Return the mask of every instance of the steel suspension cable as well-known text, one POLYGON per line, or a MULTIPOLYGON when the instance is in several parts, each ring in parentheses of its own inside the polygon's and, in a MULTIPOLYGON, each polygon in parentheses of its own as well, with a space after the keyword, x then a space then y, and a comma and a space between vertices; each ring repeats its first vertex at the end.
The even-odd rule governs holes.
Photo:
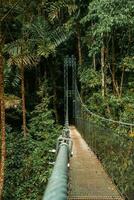
MULTIPOLYGON (((133 141, 129 139, 128 141, 124 139, 128 136, 123 134, 121 135, 124 140, 122 140, 127 142, 128 146, 127 155, 125 149, 122 145, 118 140, 114 141, 110 140, 113 136, 114 135, 108 133, 112 133, 112 129, 111 128, 107 128, 103 126, 101 127, 91 120, 90 121, 89 116, 94 116, 99 119, 103 121, 115 123, 121 126, 122 127, 119 128, 124 127, 122 131, 125 133, 125 127, 130 127, 130 131, 132 132, 133 130, 134 124, 115 120, 103 117, 95 113, 88 109, 86 105, 84 103, 81 97, 76 83, 76 88, 75 92, 76 96, 75 101, 77 109, 76 112, 76 126, 80 132, 84 137, 84 138, 93 151, 101 161, 103 164, 104 168, 112 179, 112 182, 116 181, 117 186, 120 188, 120 192, 117 187, 117 189, 121 195, 128 199, 128 196, 126 192, 122 188, 125 181, 126 183, 127 177, 124 172, 122 168, 121 170, 124 175, 120 176, 120 171, 118 171, 120 179, 120 181, 117 181, 117 177, 117 175, 115 172, 111 171, 116 168, 113 168, 110 172, 109 166, 110 168, 110 160, 108 164, 108 162, 107 158, 113 161, 113 165, 116 158, 117 164, 117 166, 122 165, 129 165, 129 160, 132 154, 133 150, 132 145, 133 145, 133 141)), ((117 137, 114 138, 118 139, 117 137)))
POLYGON ((76 89, 77 95, 83 108, 85 109, 85 111, 94 116, 104 121, 112 122, 117 124, 129 126, 134 127, 134 124, 133 123, 129 123, 120 121, 118 121, 108 118, 103 117, 95 113, 88 109, 86 105, 84 104, 82 99, 78 90, 77 83, 76 85, 76 89))

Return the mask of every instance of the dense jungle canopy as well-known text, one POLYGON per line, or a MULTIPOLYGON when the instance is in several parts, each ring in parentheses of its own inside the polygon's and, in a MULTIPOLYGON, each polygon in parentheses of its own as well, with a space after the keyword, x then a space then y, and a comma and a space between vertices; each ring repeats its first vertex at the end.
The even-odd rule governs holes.
MULTIPOLYGON (((128 123, 134 124, 134 0, 27 0, 0 0, 0 130, 0 199, 7 200, 40 200, 45 189, 49 177, 51 173, 52 167, 49 163, 54 161, 54 157, 48 150, 55 148, 56 140, 60 133, 64 120, 64 65, 64 59, 66 55, 75 55, 77 62, 77 80, 81 96, 88 109, 100 116, 118 121, 122 121, 128 123)), ((113 130, 114 134, 105 141, 98 140, 106 148, 114 154, 114 160, 100 148, 98 152, 101 156, 101 160, 115 183, 128 200, 134 200, 134 127, 124 127, 121 129, 116 124, 109 124, 109 128, 113 130), (110 143, 114 144, 114 151, 119 151, 118 147, 122 148, 117 157, 110 147, 110 143), (121 160, 122 152, 124 156, 121 160)), ((104 123, 93 117, 94 122, 100 125, 104 123)))

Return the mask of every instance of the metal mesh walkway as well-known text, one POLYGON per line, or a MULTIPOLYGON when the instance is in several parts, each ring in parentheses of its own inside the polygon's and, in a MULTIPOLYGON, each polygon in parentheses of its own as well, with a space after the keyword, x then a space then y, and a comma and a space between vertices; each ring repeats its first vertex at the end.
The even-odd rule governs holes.
POLYGON ((71 135, 73 142, 73 157, 71 158, 70 165, 70 183, 69 196, 69 200, 123 200, 123 199, 117 190, 117 189, 109 177, 106 173, 101 164, 95 155, 82 138, 81 136, 75 128, 76 127, 71 127, 71 135))

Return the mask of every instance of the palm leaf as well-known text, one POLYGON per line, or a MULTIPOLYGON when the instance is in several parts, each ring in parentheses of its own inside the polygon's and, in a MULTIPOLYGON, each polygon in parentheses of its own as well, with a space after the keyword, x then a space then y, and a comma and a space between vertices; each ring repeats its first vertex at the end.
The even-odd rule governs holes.
POLYGON ((50 53, 55 53, 56 47, 58 47, 58 46, 69 38, 71 34, 71 31, 66 28, 67 27, 63 25, 58 27, 53 30, 51 24, 50 24, 46 21, 45 21, 43 17, 38 17, 32 25, 31 28, 31 33, 34 39, 33 39, 34 41, 37 45, 37 55, 39 56, 43 56, 48 57, 50 53))
POLYGON ((66 0, 59 0, 57 1, 52 3, 50 7, 48 13, 49 11, 49 15, 48 16, 50 21, 54 21, 54 20, 59 18, 61 10, 66 10, 70 15, 76 11, 77 7, 77 5, 76 5, 74 0, 68 0, 70 1, 66 0))
POLYGON ((7 62, 4 66, 4 81, 5 91, 8 87, 9 89, 9 85, 11 88, 15 88, 18 87, 20 81, 20 77, 19 72, 17 68, 11 68, 8 64, 7 66, 7 62))
POLYGON ((17 65, 19 68, 20 66, 23 61, 24 66, 29 66, 37 64, 38 61, 36 56, 35 55, 35 54, 32 55, 30 48, 29 41, 26 41, 22 39, 21 40, 17 40, 11 43, 6 45, 4 49, 4 51, 8 53, 9 54, 9 58, 7 63, 8 63, 9 66, 13 65, 17 65))

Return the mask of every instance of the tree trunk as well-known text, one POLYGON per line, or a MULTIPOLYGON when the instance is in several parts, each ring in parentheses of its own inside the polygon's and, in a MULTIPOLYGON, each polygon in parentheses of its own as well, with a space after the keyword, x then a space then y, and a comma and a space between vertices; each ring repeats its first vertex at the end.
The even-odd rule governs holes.
POLYGON ((79 64, 81 67, 82 63, 82 54, 81 43, 80 30, 79 25, 77 25, 77 37, 78 45, 77 43, 78 47, 78 56, 79 64))
POLYGON ((24 65, 23 60, 22 58, 21 65, 21 88, 22 102, 22 111, 23 125, 23 130, 24 136, 25 138, 27 134, 26 121, 26 112, 25 97, 25 91, 24 76, 24 65))
POLYGON ((95 71, 96 69, 96 55, 94 53, 93 58, 93 65, 95 71))
POLYGON ((125 69, 123 65, 123 69, 121 77, 120 92, 120 95, 119 95, 121 99, 123 87, 124 75, 125 69))
POLYGON ((0 115, 1 118, 0 119, 1 128, 0 132, 1 136, 1 152, 0 169, 0 199, 2 199, 2 195, 4 183, 4 175, 5 167, 6 151, 6 143, 5 136, 6 138, 5 122, 5 110, 4 93, 4 86, 3 69, 3 57, 1 53, 0 54, 0 109, 1 107, 0 112, 1 112, 0 115))
POLYGON ((1 96, 0 98, 0 131, 1 129, 1 96))
POLYGON ((102 81, 101 79, 102 92, 102 96, 104 99, 105 95, 105 49, 104 44, 101 49, 101 77, 102 81))
MULTIPOLYGON (((59 117, 57 105, 58 101, 57 96, 56 81, 56 77, 54 76, 53 65, 50 67, 50 72, 52 84, 53 90, 53 97, 54 95, 53 100, 53 105, 55 117, 56 123, 59 123, 59 117)), ((56 74, 56 71, 55 72, 56 74)))
POLYGON ((57 109, 57 95, 55 86, 53 86, 53 91, 54 95, 53 102, 54 109, 56 122, 57 124, 59 121, 59 117, 57 109))
POLYGON ((128 31, 128 55, 130 53, 131 49, 132 36, 131 33, 132 35, 131 30, 132 29, 131 26, 129 26, 128 31))
POLYGON ((113 90, 114 95, 117 91, 116 85, 115 74, 115 53, 114 40, 114 36, 112 36, 112 76, 113 90))

